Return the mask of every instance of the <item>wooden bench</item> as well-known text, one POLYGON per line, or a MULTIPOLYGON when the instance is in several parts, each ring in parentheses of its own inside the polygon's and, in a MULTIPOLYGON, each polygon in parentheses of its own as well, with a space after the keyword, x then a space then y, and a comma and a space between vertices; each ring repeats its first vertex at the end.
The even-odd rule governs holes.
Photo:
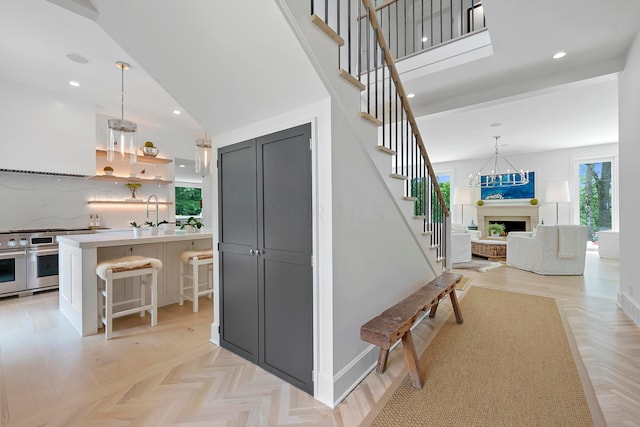
POLYGON ((449 294, 457 323, 462 324, 463 318, 455 292, 455 286, 461 280, 462 275, 449 272, 444 273, 406 298, 369 321, 361 327, 360 334, 362 340, 380 347, 376 371, 381 374, 385 371, 389 349, 395 342, 401 339, 408 365, 412 383, 415 388, 421 389, 423 385, 420 375, 418 361, 410 329, 423 311, 430 310, 429 317, 434 318, 439 303, 449 294))

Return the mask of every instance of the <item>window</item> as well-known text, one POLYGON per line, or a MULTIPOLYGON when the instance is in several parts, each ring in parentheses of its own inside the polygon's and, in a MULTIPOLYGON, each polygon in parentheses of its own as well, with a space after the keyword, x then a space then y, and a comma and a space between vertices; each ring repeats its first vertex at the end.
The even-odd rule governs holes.
POLYGON ((181 217, 200 216, 202 211, 202 192, 201 188, 189 187, 183 187, 175 186, 175 202, 176 216, 181 217))
POLYGON ((597 234, 599 230, 612 230, 612 199, 612 161, 595 161, 579 163, 579 210, 580 224, 589 226, 590 240, 594 242, 598 241, 597 234))

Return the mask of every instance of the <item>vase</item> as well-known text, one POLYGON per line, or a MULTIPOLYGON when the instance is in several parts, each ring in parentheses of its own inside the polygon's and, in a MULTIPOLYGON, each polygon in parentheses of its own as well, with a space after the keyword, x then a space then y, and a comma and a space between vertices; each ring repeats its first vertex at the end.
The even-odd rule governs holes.
POLYGON ((133 231, 133 234, 134 238, 140 237, 141 230, 140 227, 132 227, 133 231))

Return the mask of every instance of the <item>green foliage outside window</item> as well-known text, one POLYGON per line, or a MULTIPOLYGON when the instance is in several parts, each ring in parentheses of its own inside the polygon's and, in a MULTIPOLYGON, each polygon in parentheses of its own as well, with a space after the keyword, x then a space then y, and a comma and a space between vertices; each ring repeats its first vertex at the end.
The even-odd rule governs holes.
POLYGON ((597 241, 597 231, 611 229, 612 225, 611 192, 611 162, 598 162, 594 163, 586 163, 580 165, 580 224, 588 226, 592 241, 597 241))
MULTIPOLYGON (((436 223, 442 222, 443 220, 440 209, 433 209, 439 205, 436 191, 432 187, 430 198, 432 204, 431 209, 425 210, 425 200, 426 190, 425 186, 428 180, 421 178, 416 178, 411 181, 411 197, 416 197, 417 199, 414 203, 414 215, 419 216, 424 215, 430 211, 432 216, 431 222, 436 223)), ((450 203, 450 182, 439 182, 440 189, 444 199, 447 209, 449 209, 450 203)))
POLYGON ((175 196, 176 216, 189 216, 200 215, 202 208, 202 192, 200 188, 184 187, 175 187, 175 196))

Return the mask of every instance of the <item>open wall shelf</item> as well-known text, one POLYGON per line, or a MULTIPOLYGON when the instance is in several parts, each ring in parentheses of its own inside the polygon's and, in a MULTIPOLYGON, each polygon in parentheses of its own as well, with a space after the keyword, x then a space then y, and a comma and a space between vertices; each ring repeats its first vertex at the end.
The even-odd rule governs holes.
MULTIPOLYGON (((115 204, 138 205, 146 205, 146 201, 145 201, 141 199, 138 201, 127 201, 119 200, 121 201, 111 200, 92 200, 88 201, 88 204, 115 204)), ((159 205, 173 205, 173 202, 158 202, 159 205)), ((155 202, 150 203, 155 205, 155 202)))
POLYGON ((165 185, 172 184, 174 181, 169 181, 158 179, 147 179, 135 177, 130 177, 107 175, 97 175, 89 178, 89 179, 94 180, 98 180, 116 182, 132 183, 149 184, 165 185))
MULTIPOLYGON (((162 158, 149 156, 145 156, 141 154, 137 156, 137 162, 143 163, 164 164, 172 163, 173 161, 172 159, 162 158)), ((107 151, 105 150, 96 149, 96 157, 100 157, 107 158, 107 151)), ((129 161, 129 154, 125 154, 125 158, 118 157, 118 160, 129 161)))

